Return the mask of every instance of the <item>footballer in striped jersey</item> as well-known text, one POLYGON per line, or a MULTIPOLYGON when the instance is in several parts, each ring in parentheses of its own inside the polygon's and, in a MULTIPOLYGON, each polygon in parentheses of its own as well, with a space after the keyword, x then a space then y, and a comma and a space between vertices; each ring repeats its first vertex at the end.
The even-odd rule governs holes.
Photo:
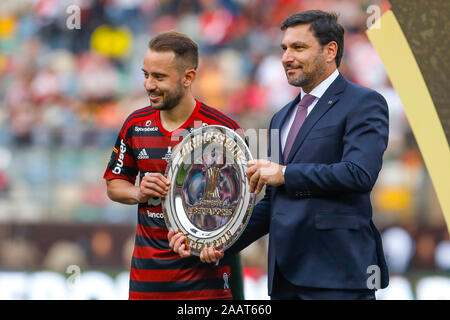
POLYGON ((217 266, 203 263, 196 257, 182 258, 169 247, 168 238, 168 230, 165 224, 161 204, 161 200, 166 194, 170 182, 163 176, 173 148, 189 133, 195 128, 207 125, 221 125, 243 133, 235 121, 214 108, 208 106, 194 98, 191 92, 191 85, 195 79, 198 62, 198 49, 196 44, 185 35, 174 32, 166 32, 157 36, 150 41, 142 69, 145 77, 144 85, 149 96, 151 105, 130 114, 121 128, 104 175, 107 182, 108 196, 114 201, 129 204, 138 204, 138 221, 130 275, 129 299, 233 299, 227 279, 232 278, 230 260, 221 261, 217 266))

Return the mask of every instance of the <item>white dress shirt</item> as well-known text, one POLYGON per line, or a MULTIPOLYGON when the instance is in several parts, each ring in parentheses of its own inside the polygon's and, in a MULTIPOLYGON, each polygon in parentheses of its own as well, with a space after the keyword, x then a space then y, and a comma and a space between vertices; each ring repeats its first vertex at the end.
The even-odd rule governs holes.
MULTIPOLYGON (((312 110, 317 103, 317 102, 322 96, 328 88, 339 75, 339 71, 336 69, 329 77, 324 80, 313 89, 309 94, 315 96, 316 98, 307 109, 307 115, 309 115, 312 110)), ((298 107, 292 109, 291 113, 288 115, 287 120, 282 127, 280 134, 282 151, 283 153, 287 138, 287 137, 295 117, 298 107)), ((301 88, 301 100, 306 93, 301 88)))

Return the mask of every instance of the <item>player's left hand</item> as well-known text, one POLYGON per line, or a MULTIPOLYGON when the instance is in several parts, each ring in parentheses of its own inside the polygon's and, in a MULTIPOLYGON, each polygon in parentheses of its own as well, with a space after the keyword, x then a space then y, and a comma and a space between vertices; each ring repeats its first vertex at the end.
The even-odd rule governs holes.
POLYGON ((284 184, 285 182, 284 176, 282 172, 282 168, 286 167, 270 161, 264 160, 252 160, 248 162, 248 166, 246 172, 247 177, 249 181, 250 187, 250 192, 258 194, 263 188, 265 184, 272 186, 279 186, 284 184))
POLYGON ((224 256, 224 252, 216 249, 217 248, 211 247, 207 247, 203 249, 202 250, 200 254, 200 260, 204 263, 216 263, 218 260, 223 258, 224 256))

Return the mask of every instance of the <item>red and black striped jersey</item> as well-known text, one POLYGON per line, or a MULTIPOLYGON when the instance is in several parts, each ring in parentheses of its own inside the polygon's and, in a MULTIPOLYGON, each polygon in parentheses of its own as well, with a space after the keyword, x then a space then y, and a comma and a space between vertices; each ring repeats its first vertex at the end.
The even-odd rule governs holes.
MULTIPOLYGON (((198 257, 182 258, 170 249, 167 238, 168 231, 164 221, 161 204, 161 199, 156 197, 138 205, 138 222, 130 276, 129 299, 232 299, 231 292, 227 285, 230 277, 230 266, 224 263, 217 266, 202 263, 198 257)), ((179 129, 169 132, 162 127, 158 110, 148 107, 137 110, 128 116, 120 131, 104 176, 105 180, 118 179, 126 179, 135 185, 137 174, 141 178, 148 172, 159 172, 164 174, 173 149, 185 136, 195 128, 207 125, 221 125, 243 133, 237 123, 233 120, 219 111, 196 100, 196 106, 190 117, 179 129)))

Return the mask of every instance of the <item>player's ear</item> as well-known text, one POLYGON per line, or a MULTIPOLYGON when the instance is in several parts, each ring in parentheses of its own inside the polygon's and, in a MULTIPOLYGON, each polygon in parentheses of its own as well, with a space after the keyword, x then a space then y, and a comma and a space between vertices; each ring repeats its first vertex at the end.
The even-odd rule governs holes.
POLYGON ((196 72, 197 73, 195 69, 189 68, 191 69, 187 69, 184 73, 182 85, 186 88, 192 85, 195 80, 196 76, 196 72))

